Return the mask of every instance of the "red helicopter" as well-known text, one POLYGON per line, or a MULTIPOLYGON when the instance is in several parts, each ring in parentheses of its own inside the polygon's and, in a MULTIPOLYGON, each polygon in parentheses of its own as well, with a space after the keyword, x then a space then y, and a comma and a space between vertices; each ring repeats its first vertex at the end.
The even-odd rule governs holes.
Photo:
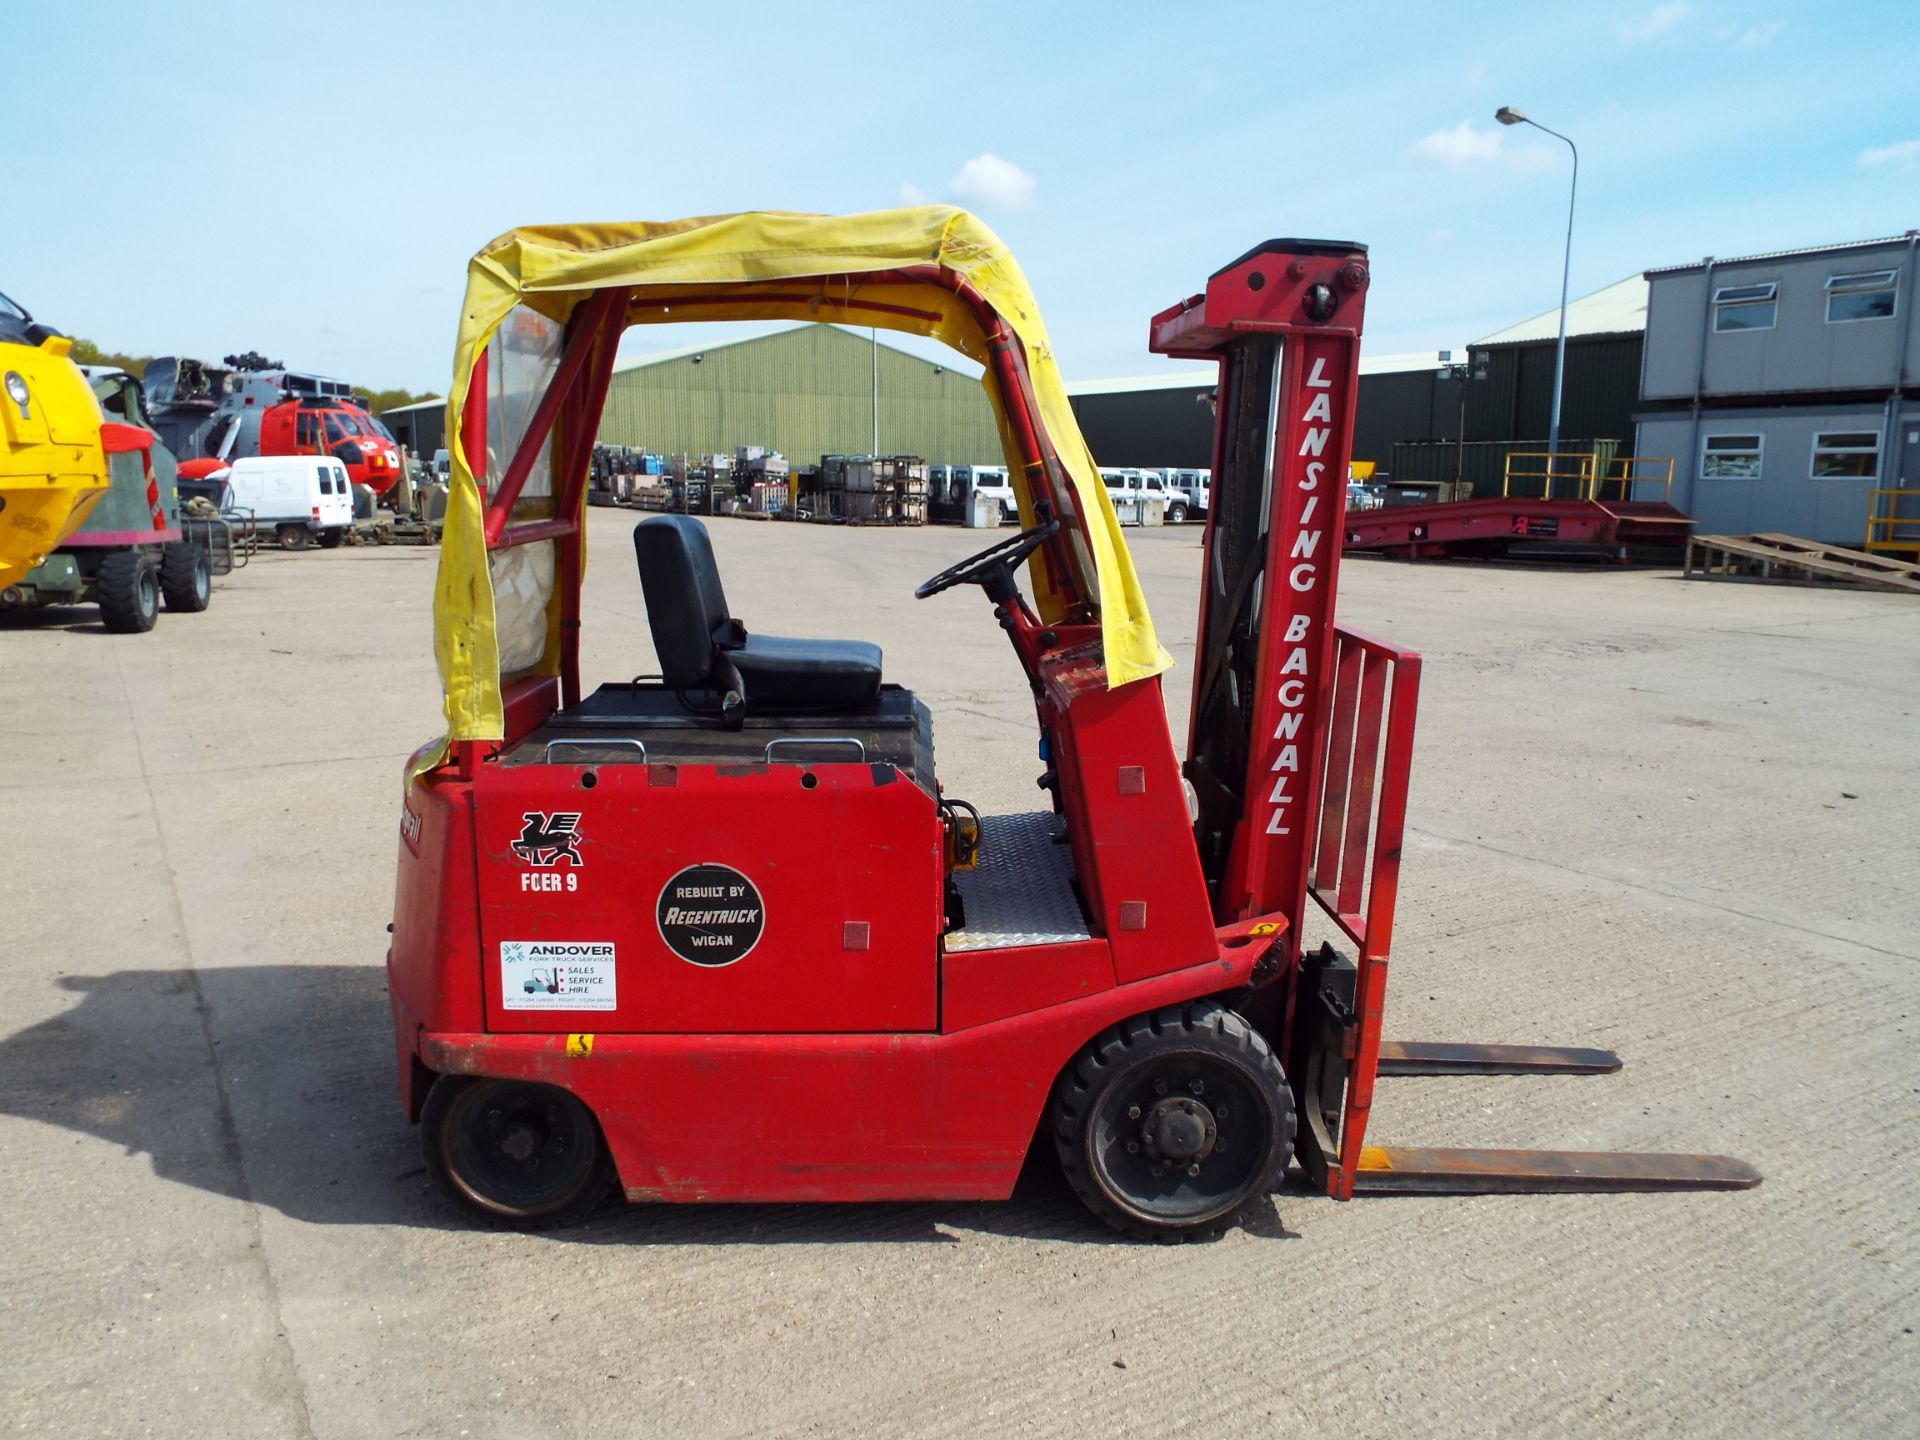
POLYGON ((344 464, 352 483, 365 485, 381 496, 396 483, 404 468, 396 439, 351 391, 346 382, 291 370, 251 352, 226 358, 226 369, 179 357, 162 357, 146 366, 145 384, 149 407, 164 443, 179 457, 181 478, 198 479, 221 472, 234 459, 257 455, 328 455, 344 464))

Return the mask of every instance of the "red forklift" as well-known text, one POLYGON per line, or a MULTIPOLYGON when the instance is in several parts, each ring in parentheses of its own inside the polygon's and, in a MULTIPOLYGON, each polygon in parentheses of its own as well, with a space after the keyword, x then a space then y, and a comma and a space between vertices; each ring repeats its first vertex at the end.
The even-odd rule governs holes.
POLYGON ((1049 1145, 1088 1209, 1129 1236, 1174 1241, 1218 1236, 1289 1176, 1336 1199, 1377 1192, 1736 1189, 1760 1183, 1751 1167, 1719 1156, 1379 1148, 1364 1142, 1380 1075, 1605 1072, 1620 1062, 1603 1050, 1388 1042, 1382 1020, 1420 665, 1417 655, 1334 624, 1346 471, 1369 262, 1358 244, 1279 239, 1256 246, 1150 322, 1152 351, 1218 363, 1217 416, 1188 755, 1174 754, 1158 673, 1164 667, 1098 473, 1075 427, 1024 279, 996 237, 963 211, 932 207, 864 216, 742 215, 715 220, 511 231, 473 261, 449 412, 454 474, 435 616, 450 733, 415 756, 405 797, 389 977, 401 1097, 440 1185, 482 1221, 525 1228, 578 1220, 616 1186, 632 1202, 1004 1199, 1036 1142, 1049 1145), (985 364, 1023 528, 921 584, 917 597, 978 590, 1031 688, 1047 809, 986 816, 941 788, 928 707, 885 677, 876 646, 765 635, 731 611, 703 522, 671 514, 640 520, 632 538, 660 676, 583 688, 578 652, 587 470, 619 338, 630 323, 793 317, 936 334, 985 364), (1310 903, 1348 946, 1305 941, 1310 903))

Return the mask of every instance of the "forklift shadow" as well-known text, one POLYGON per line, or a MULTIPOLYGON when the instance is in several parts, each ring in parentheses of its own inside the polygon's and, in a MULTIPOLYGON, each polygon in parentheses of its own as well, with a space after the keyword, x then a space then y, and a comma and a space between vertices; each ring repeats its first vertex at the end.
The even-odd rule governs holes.
MULTIPOLYGON (((428 1183, 415 1132, 401 1114, 394 1087, 390 1023, 382 966, 272 965, 60 976, 54 983, 79 1003, 39 1023, 0 1038, 0 1113, 119 1145, 129 1159, 144 1156, 154 1176, 315 1224, 394 1226, 453 1231, 474 1227, 428 1183)), ((1061 1175, 1042 1134, 1006 1202, 940 1202, 845 1204, 606 1205, 586 1222, 539 1237, 554 1243, 647 1247, 788 1244, 956 1244, 975 1234, 1074 1244, 1132 1244, 1087 1214, 1061 1175)), ((1262 1204, 1242 1229, 1261 1237, 1292 1238, 1270 1205, 1262 1204)))
MULTIPOLYGON (((887 1202, 836 1204, 623 1205, 612 1201, 578 1229, 552 1233, 550 1238, 597 1245, 656 1246, 920 1243, 958 1244, 975 1235, 1079 1245, 1138 1245, 1089 1215, 1062 1176, 1045 1133, 1037 1135, 1011 1197, 1004 1201, 887 1202)), ((1241 1229, 1260 1238, 1297 1239, 1282 1223, 1272 1202, 1256 1207, 1241 1229)))

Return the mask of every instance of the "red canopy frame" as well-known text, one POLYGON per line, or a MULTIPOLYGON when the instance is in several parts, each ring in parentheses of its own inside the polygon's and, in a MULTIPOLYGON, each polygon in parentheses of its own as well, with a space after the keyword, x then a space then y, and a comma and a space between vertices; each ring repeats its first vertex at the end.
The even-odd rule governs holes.
MULTIPOLYGON (((635 292, 625 286, 594 291, 568 321, 561 358, 491 496, 486 495, 489 349, 477 353, 470 378, 461 431, 462 450, 485 498, 484 535, 489 551, 553 540, 561 607, 559 665, 563 704, 577 703, 582 692, 578 663, 581 585, 584 569, 583 490, 620 338, 628 323, 635 292), (554 514, 549 518, 513 523, 512 516, 542 448, 547 444, 558 421, 562 452, 556 457, 554 514)), ((1070 522, 1086 537, 1085 518, 1077 504, 1062 504, 1070 492, 1066 471, 1041 418, 1023 348, 1015 332, 972 284, 948 268, 929 265, 869 273, 820 277, 822 284, 916 283, 936 286, 955 295, 979 323, 987 348, 988 367, 1017 448, 1028 493, 1064 525, 1043 547, 1050 582, 1069 610, 1087 601, 1063 528, 1070 522)), ((936 321, 940 313, 851 296, 835 302, 835 309, 936 321)), ((675 296, 673 308, 740 303, 740 295, 675 296)), ((769 291, 742 285, 742 293, 760 299, 802 302, 818 298, 814 293, 769 291)))

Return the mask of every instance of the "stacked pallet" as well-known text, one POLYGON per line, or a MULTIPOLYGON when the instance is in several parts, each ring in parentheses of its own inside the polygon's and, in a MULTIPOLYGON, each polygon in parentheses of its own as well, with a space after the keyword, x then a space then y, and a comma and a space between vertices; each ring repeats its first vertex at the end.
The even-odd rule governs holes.
POLYGON ((818 502, 815 516, 858 524, 921 525, 926 522, 927 466, 918 456, 864 456, 824 455, 817 472, 818 502))

